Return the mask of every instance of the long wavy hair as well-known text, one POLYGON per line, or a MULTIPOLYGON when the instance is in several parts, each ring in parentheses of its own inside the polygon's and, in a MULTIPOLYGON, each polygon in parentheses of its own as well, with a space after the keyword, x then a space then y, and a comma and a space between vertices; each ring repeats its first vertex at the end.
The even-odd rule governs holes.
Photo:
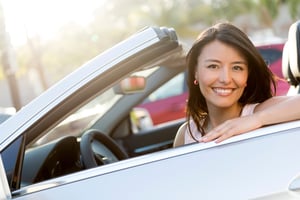
POLYGON ((209 114, 205 98, 201 92, 198 85, 194 84, 197 61, 200 54, 205 46, 213 41, 217 40, 234 48, 244 56, 248 64, 248 71, 247 86, 242 95, 238 101, 242 106, 253 103, 260 103, 273 96, 276 92, 276 88, 275 77, 268 67, 261 55, 245 33, 235 26, 227 22, 223 23, 219 23, 203 31, 198 37, 187 54, 186 61, 188 72, 187 84, 189 89, 189 95, 187 105, 187 111, 188 127, 190 134, 196 142, 197 141, 191 132, 190 123, 191 118, 193 119, 199 132, 203 135, 205 135, 204 126, 203 122, 209 114))

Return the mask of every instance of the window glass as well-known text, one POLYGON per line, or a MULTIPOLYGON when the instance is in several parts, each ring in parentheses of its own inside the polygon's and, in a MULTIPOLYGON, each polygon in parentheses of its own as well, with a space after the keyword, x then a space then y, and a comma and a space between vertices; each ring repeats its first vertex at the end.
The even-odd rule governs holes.
POLYGON ((20 171, 19 167, 20 167, 19 163, 21 159, 22 155, 22 154, 24 151, 23 137, 20 137, 17 139, 2 152, 1 154, 8 181, 11 188, 13 190, 18 188, 20 183, 18 178, 20 171))
POLYGON ((62 132, 65 135, 79 136, 82 132, 84 130, 92 123, 96 120, 100 118, 104 114, 123 96, 118 94, 118 95, 114 93, 113 89, 111 88, 82 107, 74 113, 72 114, 64 120, 57 126, 53 129, 49 131, 50 132, 37 141, 36 145, 40 145, 49 142, 58 138, 62 136, 62 132))
POLYGON ((184 91, 184 84, 185 86, 184 79, 184 73, 180 73, 155 91, 149 95, 149 97, 143 102, 151 102, 163 99, 174 96, 182 94, 184 91))

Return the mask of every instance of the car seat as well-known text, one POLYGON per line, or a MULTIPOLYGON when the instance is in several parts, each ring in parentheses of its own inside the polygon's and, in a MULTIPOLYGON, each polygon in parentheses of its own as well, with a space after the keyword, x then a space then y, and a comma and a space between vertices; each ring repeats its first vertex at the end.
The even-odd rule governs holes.
POLYGON ((287 42, 285 44, 283 49, 282 62, 282 71, 284 78, 288 81, 291 86, 287 94, 288 95, 292 95, 300 93, 300 68, 299 64, 300 44, 300 20, 291 25, 289 29, 288 38, 287 42))

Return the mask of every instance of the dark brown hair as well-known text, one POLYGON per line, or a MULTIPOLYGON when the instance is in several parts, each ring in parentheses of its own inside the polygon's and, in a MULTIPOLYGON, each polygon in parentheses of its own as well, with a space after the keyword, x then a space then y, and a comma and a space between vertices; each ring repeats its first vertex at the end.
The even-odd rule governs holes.
MULTIPOLYGON (((226 22, 224 23, 219 23, 203 31, 196 40, 187 55, 186 59, 188 71, 188 75, 187 82, 189 90, 189 95, 187 105, 187 118, 189 123, 190 119, 193 119, 199 132, 203 135, 205 134, 202 121, 208 114, 208 110, 206 100, 200 90, 198 85, 194 85, 196 67, 198 58, 202 50, 205 46, 213 41, 217 40, 234 48, 241 53, 247 61, 249 74, 248 73, 247 86, 239 100, 239 103, 243 106, 252 103, 260 103, 273 96, 276 91, 275 79, 272 72, 271 72, 261 55, 245 33, 232 24, 226 22)), ((193 134, 189 131, 192 137, 194 138, 193 134)), ((190 130, 190 126, 188 123, 188 128, 190 130)))

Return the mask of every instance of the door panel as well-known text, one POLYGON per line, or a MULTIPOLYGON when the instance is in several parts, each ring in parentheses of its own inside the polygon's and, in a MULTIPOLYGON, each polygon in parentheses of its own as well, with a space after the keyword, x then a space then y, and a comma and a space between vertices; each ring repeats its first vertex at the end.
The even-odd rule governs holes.
POLYGON ((158 151, 172 147, 175 136, 179 127, 183 124, 185 120, 183 119, 167 123, 157 126, 154 127, 150 129, 142 131, 136 134, 132 134, 122 139, 122 143, 129 156, 132 157, 158 151))

